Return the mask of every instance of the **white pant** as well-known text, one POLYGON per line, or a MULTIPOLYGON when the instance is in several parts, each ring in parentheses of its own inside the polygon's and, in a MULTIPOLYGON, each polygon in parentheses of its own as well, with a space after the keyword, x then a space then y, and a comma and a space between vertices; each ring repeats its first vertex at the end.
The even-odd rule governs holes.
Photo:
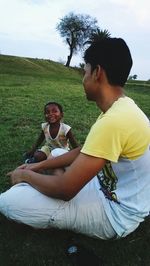
POLYGON ((51 228, 68 229, 91 236, 100 238, 105 239, 111 238, 117 236, 111 225, 104 210, 101 198, 103 195, 102 191, 99 190, 99 183, 96 176, 73 198, 73 199, 67 202, 57 199, 51 198, 42 194, 27 183, 21 183, 16 185, 12 187, 7 191, 0 195, 0 212, 10 219, 29 225, 35 228, 51 228))

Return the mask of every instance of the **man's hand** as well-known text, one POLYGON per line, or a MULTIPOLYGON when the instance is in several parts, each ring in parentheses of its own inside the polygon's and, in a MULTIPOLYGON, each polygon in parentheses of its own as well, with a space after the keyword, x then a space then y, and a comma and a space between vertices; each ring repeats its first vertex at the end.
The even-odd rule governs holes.
POLYGON ((22 169, 31 170, 35 172, 41 171, 40 170, 39 165, 41 164, 38 163, 33 163, 29 164, 23 164, 17 167, 17 169, 22 169))
POLYGON ((11 184, 13 185, 23 182, 25 182, 25 176, 27 175, 27 171, 22 169, 18 169, 19 168, 15 169, 15 170, 8 173, 7 172, 7 176, 10 176, 11 184))

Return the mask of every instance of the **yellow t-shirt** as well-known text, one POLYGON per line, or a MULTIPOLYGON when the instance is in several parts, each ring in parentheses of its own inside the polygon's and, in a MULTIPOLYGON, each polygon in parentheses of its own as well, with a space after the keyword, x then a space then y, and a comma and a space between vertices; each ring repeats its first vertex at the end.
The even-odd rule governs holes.
POLYGON ((92 156, 106 159, 107 163, 101 171, 97 175, 99 183, 99 189, 104 193, 100 193, 100 197, 102 201, 107 215, 112 226, 119 236, 125 236, 136 229, 140 222, 142 222, 146 216, 150 214, 150 150, 149 146, 150 140, 150 124, 148 119, 140 109, 134 102, 134 101, 127 97, 122 97, 116 101, 106 113, 102 113, 96 122, 92 127, 83 147, 81 152, 92 156))
POLYGON ((128 97, 122 97, 117 100, 106 113, 102 113, 99 117, 96 122, 92 127, 87 137, 84 145, 81 152, 92 156, 106 159, 113 162, 117 162, 119 157, 128 158, 132 160, 137 158, 142 155, 147 148, 150 142, 150 125, 148 119, 139 107, 135 104, 133 100, 128 97))

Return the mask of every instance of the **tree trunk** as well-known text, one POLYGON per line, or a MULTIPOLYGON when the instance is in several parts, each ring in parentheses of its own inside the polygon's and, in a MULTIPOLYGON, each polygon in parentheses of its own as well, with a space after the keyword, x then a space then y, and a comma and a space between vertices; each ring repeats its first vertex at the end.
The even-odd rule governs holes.
POLYGON ((72 58, 73 52, 73 50, 70 46, 70 54, 67 58, 67 61, 65 66, 68 67, 70 66, 70 63, 72 58))
POLYGON ((67 59, 66 65, 64 66, 69 67, 70 66, 71 56, 68 56, 67 59))

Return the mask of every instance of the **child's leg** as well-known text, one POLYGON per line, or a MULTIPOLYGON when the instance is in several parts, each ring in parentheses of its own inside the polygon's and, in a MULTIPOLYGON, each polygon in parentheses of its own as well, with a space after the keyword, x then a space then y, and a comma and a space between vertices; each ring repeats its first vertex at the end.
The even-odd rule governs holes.
POLYGON ((48 146, 46 145, 45 145, 41 147, 42 148, 36 151, 35 152, 33 158, 34 156, 35 162, 39 162, 47 159, 50 153, 50 150, 48 146))
POLYGON ((42 146, 41 149, 36 150, 33 155, 32 157, 26 158, 25 163, 34 163, 39 162, 45 160, 46 160, 50 153, 50 150, 48 146, 46 145, 44 146, 42 146))
POLYGON ((42 151, 41 150, 37 150, 36 152, 35 150, 34 157, 35 161, 38 162, 42 161, 47 159, 47 155, 42 151))

